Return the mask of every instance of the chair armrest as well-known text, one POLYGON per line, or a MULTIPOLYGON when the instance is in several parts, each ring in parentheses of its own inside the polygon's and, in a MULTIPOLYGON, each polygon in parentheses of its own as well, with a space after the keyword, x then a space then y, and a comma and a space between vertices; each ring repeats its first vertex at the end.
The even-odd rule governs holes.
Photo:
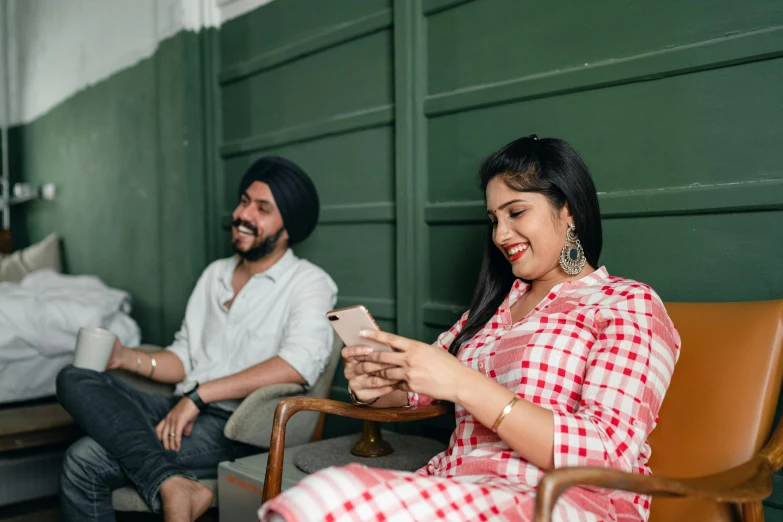
POLYGON ((596 467, 576 467, 553 470, 546 473, 539 484, 535 509, 534 522, 550 522, 553 509, 560 495, 572 486, 586 486, 627 491, 655 496, 674 497, 692 496, 721 502, 744 503, 760 501, 768 496, 772 491, 772 476, 776 472, 771 462, 763 456, 757 456, 742 465, 714 474, 701 477, 682 479, 669 479, 660 477, 624 472, 618 470, 596 467))
POLYGON ((224 435, 229 439, 257 446, 266 447, 269 443, 272 431, 272 423, 268 421, 273 418, 275 410, 280 402, 287 397, 303 393, 305 388, 301 385, 294 383, 283 383, 263 387, 256 390, 244 399, 228 420, 224 429, 224 435))
MULTIPOLYGON (((168 396, 172 395, 174 391, 174 387, 172 384, 162 383, 148 379, 141 375, 131 372, 123 370, 110 370, 111 373, 117 376, 135 388, 141 391, 154 394, 168 396)), ((148 353, 163 350, 159 346, 144 344, 132 349, 148 353)))
POLYGON ((278 495, 281 489, 283 458, 286 422, 298 411, 315 411, 357 419, 381 422, 403 422, 421 420, 452 412, 453 405, 446 403, 424 406, 385 408, 373 408, 346 403, 329 399, 305 397, 291 397, 281 401, 275 412, 264 484, 262 501, 264 502, 278 495))

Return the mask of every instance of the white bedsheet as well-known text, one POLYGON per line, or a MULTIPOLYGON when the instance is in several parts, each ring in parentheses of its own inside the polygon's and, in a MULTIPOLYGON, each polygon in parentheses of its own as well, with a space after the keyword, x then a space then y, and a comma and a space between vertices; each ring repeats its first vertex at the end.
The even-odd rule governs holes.
POLYGON ((65 366, 73 361, 73 355, 69 353, 53 358, 48 358, 40 356, 22 360, 0 362, 0 404, 23 401, 47 397, 55 395, 55 379, 59 371, 65 366))
POLYGON ((140 330, 129 314, 131 307, 129 295, 125 292, 107 287, 95 276, 73 276, 58 274, 49 269, 30 273, 21 283, 0 283, 0 403, 25 400, 54 394, 54 379, 59 369, 72 361, 78 328, 101 326, 115 333, 125 346, 137 346, 140 342, 140 330))

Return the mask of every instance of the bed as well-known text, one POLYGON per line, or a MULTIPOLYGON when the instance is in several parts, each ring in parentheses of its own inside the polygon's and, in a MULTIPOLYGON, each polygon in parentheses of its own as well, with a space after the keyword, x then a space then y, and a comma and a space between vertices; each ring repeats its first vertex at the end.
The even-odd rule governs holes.
POLYGON ((0 404, 29 400, 55 395, 55 377, 61 368, 72 361, 77 332, 80 327, 102 326, 115 333, 124 345, 137 346, 140 341, 139 328, 130 316, 130 297, 127 292, 110 288, 95 276, 74 276, 59 273, 59 249, 57 236, 51 235, 39 243, 3 259, 0 265, 0 404))
POLYGON ((40 242, 11 254, 0 255, 0 506, 56 495, 60 467, 65 448, 82 434, 70 417, 58 404, 55 397, 55 378, 60 369, 72 361, 77 332, 80 326, 102 326, 116 333, 123 344, 134 346, 140 343, 139 328, 130 316, 130 296, 125 292, 107 287, 98 277, 64 275, 60 273, 59 239, 53 234, 40 242))

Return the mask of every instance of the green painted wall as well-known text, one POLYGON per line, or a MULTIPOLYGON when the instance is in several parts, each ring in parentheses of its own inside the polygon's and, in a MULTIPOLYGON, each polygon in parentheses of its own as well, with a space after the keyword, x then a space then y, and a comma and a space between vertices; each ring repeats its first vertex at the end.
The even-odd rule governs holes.
MULTIPOLYGON (((335 3, 306 0, 287 0, 274 2, 223 25, 219 33, 220 81, 219 95, 222 124, 221 166, 222 212, 225 220, 236 204, 236 187, 247 166, 260 155, 277 154, 293 159, 311 175, 319 191, 322 208, 319 227, 309 239, 295 248, 296 254, 311 260, 330 273, 340 288, 338 307, 363 301, 370 308, 383 329, 397 330, 395 297, 398 287, 396 252, 397 230, 395 219, 395 158, 393 38, 389 0, 352 0, 335 3)), ((357 423, 340 424, 332 419, 327 424, 328 435, 357 429, 357 423)), ((346 384, 340 368, 332 397, 347 401, 346 384)), ((217 241, 224 254, 229 252, 228 236, 223 233, 217 241)))
MULTIPOLYGON (((224 25, 218 35, 221 127, 220 168, 215 171, 223 219, 235 204, 235 187, 245 167, 260 154, 283 154, 301 163, 314 177, 324 204, 320 228, 297 252, 329 270, 340 287, 340 304, 365 303, 388 329, 429 341, 453 322, 468 304, 479 265, 485 218, 475 176, 482 158, 512 139, 532 133, 565 138, 585 157, 597 182, 604 220, 605 246, 601 261, 613 273, 649 282, 665 300, 721 301, 783 298, 783 196, 783 88, 783 3, 769 0, 700 2, 533 3, 510 0, 439 0, 353 1, 279 0, 224 25)), ((326 432, 337 433, 356 427, 330 419, 326 432)), ((346 382, 339 375, 332 395, 345 400, 346 382)), ((780 512, 768 507, 770 519, 781 520, 780 512)), ((418 429, 447 431, 447 424, 418 429)), ((214 244, 226 244, 225 236, 217 235, 214 244)))
POLYGON ((134 301, 133 315, 141 327, 144 341, 167 345, 182 319, 188 295, 207 262, 207 175, 205 117, 206 78, 203 64, 207 41, 215 36, 214 30, 198 33, 182 32, 162 42, 154 56, 81 91, 31 123, 16 127, 12 135, 14 173, 20 178, 35 184, 54 182, 58 188, 56 201, 37 201, 15 209, 14 232, 17 246, 24 246, 55 231, 61 236, 65 268, 69 273, 98 275, 108 285, 130 291, 134 301))
MULTIPOLYGON (((649 282, 665 300, 751 300, 783 298, 783 154, 780 144, 783 114, 783 4, 772 0, 693 2, 532 3, 506 0, 278 0, 212 30, 177 35, 163 43, 153 57, 79 93, 34 122, 12 129, 12 160, 25 181, 57 183, 56 202, 35 202, 19 213, 20 242, 35 241, 55 229, 63 236, 66 268, 73 273, 93 273, 135 295, 135 315, 148 342, 166 343, 179 324, 193 284, 208 260, 231 253, 223 225, 234 206, 237 183, 247 165, 262 154, 282 154, 300 163, 313 177, 323 201, 319 230, 295 251, 328 270, 340 287, 339 305, 366 303, 383 328, 430 342, 465 309, 475 281, 485 220, 475 175, 482 158, 506 142, 529 133, 566 138, 588 161, 599 189, 606 237, 602 261, 613 273, 649 282)), ((416 426, 396 426, 400 430, 447 436, 450 422, 442 419, 416 426)), ((769 520, 782 520, 783 488, 777 488, 767 507, 769 520)), ((328 418, 326 430, 331 435, 357 429, 357 424, 328 418)), ((347 401, 346 384, 339 371, 332 396, 347 401)))

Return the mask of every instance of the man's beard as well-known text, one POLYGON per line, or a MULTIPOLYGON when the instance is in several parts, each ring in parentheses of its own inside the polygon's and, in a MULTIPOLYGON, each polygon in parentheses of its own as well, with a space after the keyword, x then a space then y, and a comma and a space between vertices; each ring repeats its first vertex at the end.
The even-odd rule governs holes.
MULTIPOLYGON (((255 262, 265 257, 274 251, 284 230, 283 226, 277 232, 267 236, 261 243, 243 251, 238 248, 238 241, 232 241, 232 247, 237 254, 246 261, 255 262)), ((236 220, 231 224, 235 227, 242 225, 251 230, 257 235, 257 230, 255 226, 250 223, 236 220)))

